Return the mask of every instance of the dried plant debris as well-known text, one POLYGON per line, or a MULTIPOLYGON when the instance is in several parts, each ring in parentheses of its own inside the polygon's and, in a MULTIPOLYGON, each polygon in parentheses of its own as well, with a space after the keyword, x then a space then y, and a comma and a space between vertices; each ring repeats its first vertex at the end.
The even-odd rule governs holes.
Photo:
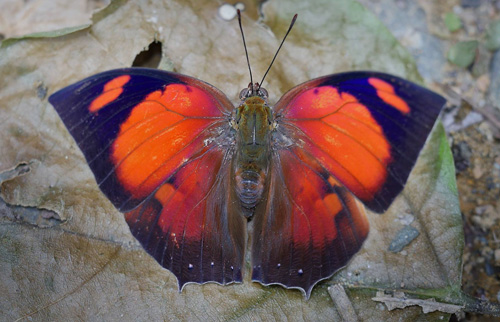
POLYGON ((383 303, 387 306, 388 310, 391 311, 397 309, 401 309, 405 308, 409 306, 418 306, 422 308, 423 313, 428 313, 438 311, 451 314, 459 312, 465 308, 462 306, 447 303, 439 302, 432 298, 423 300, 421 299, 410 298, 403 292, 395 292, 392 294, 387 294, 383 292, 377 292, 377 294, 372 300, 383 303))

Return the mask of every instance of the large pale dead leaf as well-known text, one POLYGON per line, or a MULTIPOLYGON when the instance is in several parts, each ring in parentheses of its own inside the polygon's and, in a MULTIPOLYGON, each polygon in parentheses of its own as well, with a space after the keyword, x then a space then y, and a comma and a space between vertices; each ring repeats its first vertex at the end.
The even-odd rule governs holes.
MULTIPOLYGON (((82 78, 107 69, 130 66, 138 53, 155 39, 163 43, 163 66, 169 66, 176 71, 200 78, 220 88, 233 100, 249 82, 237 21, 225 21, 217 16, 218 2, 199 1, 191 5, 183 1, 117 1, 94 16, 92 26, 54 38, 49 35, 6 42, 0 50, 0 95, 1 107, 0 171, 4 171, 1 195, 4 200, 0 208, 0 289, 4 290, 0 304, 0 315, 9 320, 25 317, 41 320, 95 319, 116 320, 204 319, 213 320, 242 319, 246 320, 277 319, 311 320, 341 318, 326 288, 334 283, 343 284, 356 316, 366 320, 406 319, 411 318, 438 319, 447 314, 436 312, 423 316, 422 309, 416 306, 390 312, 379 302, 373 301, 377 289, 390 290, 399 289, 423 299, 457 302, 460 286, 463 239, 451 155, 441 127, 436 128, 416 166, 404 191, 385 215, 370 214, 371 232, 362 250, 347 267, 331 280, 318 284, 307 302, 299 292, 251 283, 247 274, 245 283, 226 287, 215 285, 189 285, 179 294, 175 277, 149 257, 132 237, 124 220, 99 190, 83 157, 47 99, 47 95, 82 78), (399 253, 388 252, 391 242, 401 229, 409 225, 418 230, 419 236, 399 253), (23 215, 21 209, 39 210, 44 221, 31 214, 23 215)), ((311 78, 331 73, 355 69, 371 69, 389 72, 419 82, 413 60, 374 16, 357 3, 349 1, 282 1, 272 0, 262 7, 263 18, 257 23, 256 9, 249 1, 243 21, 254 74, 258 76, 263 74, 293 14, 299 13, 299 19, 264 85, 274 102, 289 88, 311 78)))
POLYGON ((42 0, 33 0, 29 1, 23 0, 2 0, 2 7, 0 11, 0 38, 5 38, 20 37, 24 35, 50 31, 78 25, 84 25, 90 23, 90 18, 93 11, 104 6, 109 3, 109 0, 74 0, 70 1, 62 0, 54 0, 50 1, 42 0))

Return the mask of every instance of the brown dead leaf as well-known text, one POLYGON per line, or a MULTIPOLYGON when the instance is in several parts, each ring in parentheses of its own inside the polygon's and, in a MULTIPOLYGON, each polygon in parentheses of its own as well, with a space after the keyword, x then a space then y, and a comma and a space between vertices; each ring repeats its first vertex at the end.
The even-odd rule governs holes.
MULTIPOLYGON (((353 283, 358 287, 346 291, 357 314, 366 319, 396 319, 422 316, 422 311, 415 307, 389 312, 371 300, 377 289, 404 289, 425 296, 438 295, 454 300, 460 286, 463 239, 451 155, 441 126, 437 127, 412 174, 406 189, 385 215, 370 215, 371 233, 363 249, 340 274, 316 287, 309 302, 298 292, 251 283, 247 274, 245 283, 223 287, 218 285, 189 285, 179 294, 174 276, 155 262, 133 239, 123 218, 99 190, 83 157, 44 94, 45 88, 48 94, 92 74, 113 68, 130 66, 136 56, 155 39, 161 41, 163 48, 162 66, 171 66, 175 71, 200 78, 220 88, 233 100, 248 81, 245 58, 236 21, 223 21, 217 14, 219 3, 199 0, 195 5, 180 1, 134 1, 116 0, 94 16, 90 27, 55 38, 50 33, 4 43, 0 51, 0 99, 3 118, 0 127, 5 136, 0 140, 0 169, 8 169, 22 162, 32 162, 31 173, 2 183, 1 197, 11 206, 42 208, 57 212, 65 222, 48 229, 0 218, 0 270, 4 273, 0 279, 0 288, 9 290, 0 305, 0 314, 8 319, 66 320, 70 319, 139 320, 179 319, 184 320, 249 320, 274 319, 312 320, 340 318, 326 289, 332 282, 353 283), (390 253, 386 249, 401 226, 401 214, 415 217, 414 226, 421 234, 400 253, 390 253)), ((297 1, 268 1, 262 8, 263 18, 257 22, 245 14, 243 19, 254 75, 263 74, 293 14, 299 13, 299 20, 266 81, 272 103, 294 85, 321 75, 355 69, 373 69, 388 72, 419 81, 413 60, 381 23, 358 3, 340 0, 311 2, 297 1)), ((438 318, 444 315, 438 312, 423 318, 438 318)))

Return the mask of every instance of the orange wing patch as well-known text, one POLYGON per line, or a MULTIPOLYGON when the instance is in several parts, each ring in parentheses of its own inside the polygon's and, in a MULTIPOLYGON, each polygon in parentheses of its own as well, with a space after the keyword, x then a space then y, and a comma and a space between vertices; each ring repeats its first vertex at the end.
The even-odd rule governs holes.
POLYGON ((410 108, 406 102, 395 93, 394 87, 390 84, 380 79, 372 77, 368 79, 368 83, 374 87, 377 91, 377 95, 386 103, 388 104, 405 114, 407 114, 410 112, 410 108))
MULTIPOLYGON (((362 104, 353 96, 347 93, 339 93, 337 89, 331 86, 324 86, 308 90, 301 94, 292 101, 287 118, 300 128, 310 141, 311 151, 314 155, 329 172, 335 173, 338 179, 359 197, 365 200, 370 200, 384 183, 387 177, 387 167, 391 161, 391 146, 381 127, 372 116, 367 107, 362 104)), ((301 152, 296 152, 300 156, 301 152)))
POLYGON ((164 184, 157 190, 155 194, 155 198, 163 205, 167 203, 175 192, 175 188, 170 184, 164 184))
MULTIPOLYGON (((327 188, 324 180, 317 174, 322 171, 320 165, 314 160, 305 156, 296 154, 300 149, 281 153, 283 176, 294 202, 292 220, 293 239, 297 242, 304 242, 311 239, 314 246, 319 248, 324 247, 325 240, 331 241, 337 238, 339 234, 338 228, 331 224, 336 221, 336 217, 343 213, 344 209, 349 211, 354 224, 360 236, 368 234, 369 226, 362 205, 354 204, 355 199, 351 194, 339 195, 338 191, 327 188)), ((329 177, 328 184, 334 189, 343 189, 341 184, 333 177, 329 177)))
MULTIPOLYGON (((181 166, 196 153, 202 153, 205 148, 200 134, 212 124, 216 118, 220 118, 220 112, 212 98, 198 88, 179 84, 168 85, 164 90, 156 91, 148 95, 143 102, 134 107, 126 121, 120 127, 120 131, 112 147, 112 160, 116 167, 115 171, 118 178, 126 190, 135 198, 143 198, 149 195, 181 166)), ((158 191, 161 197, 163 192, 158 191)))
MULTIPOLYGON (((330 213, 330 209, 335 209, 339 210, 343 207, 338 207, 339 201, 326 196, 323 191, 324 183, 320 177, 310 168, 292 156, 291 152, 288 151, 281 154, 283 177, 291 196, 294 201, 289 225, 291 232, 290 234, 294 241, 299 242, 312 241, 314 247, 320 248, 324 246, 325 239, 332 240, 336 238, 338 234, 335 226, 331 224, 338 211, 330 213)), ((281 223, 281 225, 287 225, 287 223, 281 223)))
POLYGON ((162 205, 162 211, 157 225, 164 231, 182 232, 182 238, 201 238, 205 226, 199 223, 205 223, 205 208, 206 206, 204 198, 209 194, 210 187, 214 185, 218 173, 207 171, 209 169, 219 169, 222 159, 221 155, 216 155, 210 151, 205 156, 207 157, 197 159, 184 166, 175 176, 175 184, 165 184, 155 193, 155 197, 162 205))
MULTIPOLYGON (((325 206, 329 209, 330 213, 339 214, 344 208, 351 214, 351 222, 343 220, 338 222, 339 226, 336 228, 345 232, 352 231, 354 230, 358 236, 366 236, 369 231, 369 224, 364 207, 360 202, 349 193, 343 194, 343 200, 341 201, 338 193, 328 193, 323 199, 325 206)), ((328 183, 333 187, 342 187, 341 183, 331 176, 328 179, 328 183)))
POLYGON ((206 91, 200 90, 199 88, 192 86, 180 84, 171 84, 162 91, 158 91, 151 94, 151 96, 146 98, 146 101, 151 100, 156 101, 164 106, 173 112, 177 113, 186 117, 216 117, 220 116, 221 112, 217 107, 212 96, 209 96, 206 91))
POLYGON ((92 113, 96 113, 105 106, 116 99, 122 94, 123 90, 123 86, 129 82, 131 78, 129 75, 122 75, 111 80, 104 85, 103 92, 96 98, 92 102, 89 107, 89 111, 92 113))
POLYGON ((306 91, 294 98, 290 105, 288 107, 287 118, 294 119, 311 119, 320 118, 336 112, 345 105, 351 102, 357 102, 356 98, 346 93, 340 94, 337 89, 331 86, 321 86, 306 91))
POLYGON ((339 213, 342 209, 342 206, 339 199, 337 195, 332 193, 325 196, 322 201, 330 213, 335 214, 339 213))

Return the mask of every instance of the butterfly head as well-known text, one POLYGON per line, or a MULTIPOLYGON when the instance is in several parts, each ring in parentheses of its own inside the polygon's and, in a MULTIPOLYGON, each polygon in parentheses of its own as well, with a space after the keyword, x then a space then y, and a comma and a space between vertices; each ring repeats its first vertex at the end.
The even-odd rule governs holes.
POLYGON ((240 100, 244 101, 248 98, 255 96, 257 96, 263 99, 267 102, 268 94, 267 90, 264 88, 260 87, 259 83, 249 83, 248 87, 243 89, 240 93, 239 98, 241 99, 240 100))

